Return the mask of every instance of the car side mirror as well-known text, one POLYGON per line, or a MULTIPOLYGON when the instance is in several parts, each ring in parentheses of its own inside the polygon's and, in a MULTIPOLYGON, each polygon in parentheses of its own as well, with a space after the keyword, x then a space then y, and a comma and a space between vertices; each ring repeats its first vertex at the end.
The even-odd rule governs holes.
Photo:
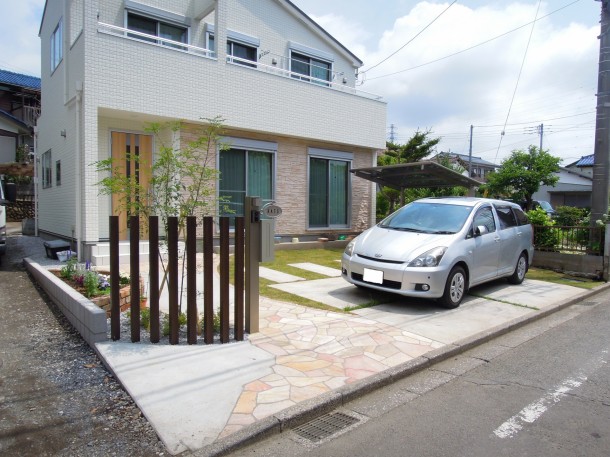
POLYGON ((477 226, 476 225, 474 232, 475 237, 483 235, 489 232, 488 231, 486 227, 487 226, 481 225, 477 226))

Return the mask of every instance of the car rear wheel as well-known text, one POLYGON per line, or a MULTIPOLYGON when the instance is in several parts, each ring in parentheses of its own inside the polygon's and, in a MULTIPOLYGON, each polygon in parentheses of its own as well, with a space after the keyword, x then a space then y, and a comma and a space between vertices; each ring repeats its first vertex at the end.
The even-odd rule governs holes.
POLYGON ((526 255, 523 252, 519 257, 514 271, 512 275, 508 279, 509 282, 513 284, 520 284, 523 282, 526 273, 528 269, 528 263, 526 255))
POLYGON ((465 270, 460 266, 456 266, 451 271, 447 279, 443 296, 439 300, 439 302, 443 307, 451 309, 458 307, 462 301, 466 292, 466 277, 465 270))

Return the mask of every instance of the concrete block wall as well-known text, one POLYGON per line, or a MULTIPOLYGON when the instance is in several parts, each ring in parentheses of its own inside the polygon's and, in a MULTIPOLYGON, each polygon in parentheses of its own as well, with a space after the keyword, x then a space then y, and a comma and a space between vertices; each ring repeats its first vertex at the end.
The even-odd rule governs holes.
POLYGON ((70 287, 46 269, 42 267, 37 263, 28 258, 24 258, 24 262, 28 270, 32 275, 36 281, 45 291, 87 343, 93 347, 95 343, 107 340, 107 325, 106 312, 70 287))

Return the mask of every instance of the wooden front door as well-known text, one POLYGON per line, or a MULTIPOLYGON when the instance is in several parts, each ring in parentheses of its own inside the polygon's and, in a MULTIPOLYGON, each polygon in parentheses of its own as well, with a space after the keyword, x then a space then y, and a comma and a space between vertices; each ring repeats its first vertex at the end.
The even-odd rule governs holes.
MULTIPOLYGON (((119 216, 119 230, 120 240, 128 240, 129 219, 137 202, 145 203, 145 199, 149 198, 148 192, 152 166, 152 136, 134 133, 112 132, 111 139, 111 150, 114 172, 119 174, 129 182, 130 191, 125 194, 112 194, 112 214, 119 216)), ((147 220, 141 217, 140 224, 140 239, 148 239, 147 220)))

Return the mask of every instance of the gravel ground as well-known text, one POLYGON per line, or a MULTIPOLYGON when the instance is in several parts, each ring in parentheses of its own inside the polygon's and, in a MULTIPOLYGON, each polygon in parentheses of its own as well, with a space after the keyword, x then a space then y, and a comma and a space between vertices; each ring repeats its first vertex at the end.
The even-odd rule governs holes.
POLYGON ((22 264, 23 257, 32 256, 44 264, 44 251, 41 239, 14 234, 8 238, 8 251, 0 267, 0 455, 39 456, 142 456, 169 455, 155 433, 134 402, 102 364, 100 360, 44 293, 33 284, 22 264))

